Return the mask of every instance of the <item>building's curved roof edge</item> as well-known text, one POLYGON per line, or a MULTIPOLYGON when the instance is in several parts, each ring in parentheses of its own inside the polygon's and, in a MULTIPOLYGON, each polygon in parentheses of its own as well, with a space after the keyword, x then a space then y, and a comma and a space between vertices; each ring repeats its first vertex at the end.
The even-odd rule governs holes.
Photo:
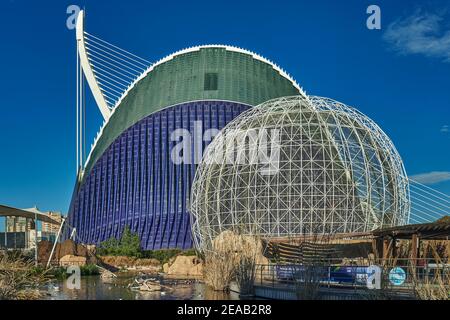
POLYGON ((144 78, 158 66, 172 59, 177 56, 207 48, 222 48, 229 51, 236 52, 252 56, 255 59, 270 65, 282 76, 292 83, 294 87, 298 90, 301 95, 307 97, 306 93, 291 76, 275 63, 251 51, 238 47, 228 45, 210 44, 208 45, 202 45, 194 46, 179 50, 159 60, 153 64, 138 77, 134 81, 121 96, 114 106, 108 119, 103 122, 102 125, 95 138, 88 155, 84 164, 84 169, 85 169, 90 160, 92 153, 96 146, 98 141, 102 134, 103 130, 106 126, 118 107, 119 107, 123 100, 134 87, 140 81, 144 78))

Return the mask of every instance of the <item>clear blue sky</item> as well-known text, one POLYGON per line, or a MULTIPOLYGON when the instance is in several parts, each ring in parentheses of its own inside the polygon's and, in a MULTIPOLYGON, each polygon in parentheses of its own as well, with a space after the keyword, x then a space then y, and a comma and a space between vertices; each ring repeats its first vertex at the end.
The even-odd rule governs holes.
MULTIPOLYGON (((328 96, 358 108, 378 123, 392 139, 404 160, 409 175, 440 171, 438 181, 433 187, 450 193, 450 20, 450 1, 227 1, 30 1, 11 0, 2 2, 0 12, 1 47, 0 56, 2 75, 0 79, 1 96, 0 157, 0 203, 20 207, 38 206, 42 210, 56 210, 67 212, 75 178, 75 32, 66 28, 66 6, 77 4, 87 9, 87 30, 152 62, 179 49, 200 44, 228 44, 243 47, 256 52, 274 61, 290 73, 309 94, 328 96), (366 29, 366 7, 373 2, 381 7, 382 30, 366 29)), ((93 102, 88 100, 88 146, 92 141, 103 119, 93 102)))

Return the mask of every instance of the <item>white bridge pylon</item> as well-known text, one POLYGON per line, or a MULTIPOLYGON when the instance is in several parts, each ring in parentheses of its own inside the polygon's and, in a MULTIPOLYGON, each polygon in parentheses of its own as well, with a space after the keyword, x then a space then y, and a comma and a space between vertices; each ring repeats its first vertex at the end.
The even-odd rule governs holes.
POLYGON ((107 120, 111 113, 111 111, 102 93, 99 85, 96 79, 92 68, 89 62, 85 44, 84 35, 84 10, 80 11, 77 19, 76 30, 77 49, 78 55, 82 69, 90 88, 96 102, 101 112, 104 119, 107 120))
POLYGON ((109 118, 113 109, 124 93, 135 81, 138 77, 148 69, 150 62, 131 53, 107 42, 85 31, 85 15, 82 9, 78 15, 76 27, 77 50, 80 63, 82 69, 95 100, 105 120, 109 118))
POLYGON ((85 31, 85 13, 82 9, 78 15, 76 25, 77 57, 77 117, 77 172, 80 178, 84 164, 86 152, 85 147, 85 120, 86 122, 84 79, 86 79, 93 96, 105 122, 107 122, 114 109, 132 86, 146 71, 152 63, 93 35, 85 31))

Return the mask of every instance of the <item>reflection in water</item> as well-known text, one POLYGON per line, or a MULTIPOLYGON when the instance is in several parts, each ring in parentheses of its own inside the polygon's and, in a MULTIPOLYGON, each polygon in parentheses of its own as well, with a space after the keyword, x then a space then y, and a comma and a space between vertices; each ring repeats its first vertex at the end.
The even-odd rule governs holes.
POLYGON ((196 282, 186 284, 182 282, 178 284, 163 284, 169 288, 165 288, 161 291, 153 292, 138 291, 129 289, 128 286, 133 280, 133 275, 127 274, 119 274, 117 278, 107 281, 102 280, 99 276, 89 276, 81 278, 81 289, 77 290, 68 289, 65 282, 55 283, 59 290, 50 289, 48 293, 52 294, 47 299, 56 300, 174 300, 227 300, 231 299, 234 300, 239 299, 238 294, 232 293, 216 292, 210 289, 202 283, 196 282))

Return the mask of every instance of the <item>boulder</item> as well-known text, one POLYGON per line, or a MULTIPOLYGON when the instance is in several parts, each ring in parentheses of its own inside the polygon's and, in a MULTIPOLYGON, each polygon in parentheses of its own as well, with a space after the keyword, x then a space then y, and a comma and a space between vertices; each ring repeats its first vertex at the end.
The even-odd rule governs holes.
MULTIPOLYGON (((90 263, 96 264, 97 260, 93 254, 90 255, 87 247, 81 244, 77 244, 71 240, 67 240, 63 242, 56 244, 54 252, 52 259, 52 262, 56 263, 60 261, 62 257, 68 256, 69 255, 73 256, 77 256, 86 258, 86 261, 90 263)), ((45 240, 38 243, 38 259, 40 264, 46 264, 48 260, 51 253, 53 247, 53 243, 45 240)))
POLYGON ((201 260, 195 256, 177 256, 175 260, 167 269, 167 274, 174 276, 184 276, 191 277, 189 276, 197 277, 202 276, 203 272, 203 265, 201 260))
POLYGON ((77 255, 77 244, 72 240, 69 239, 61 243, 58 251, 57 258, 61 258, 68 255, 73 255, 73 256, 77 255))
POLYGON ((88 257, 88 250, 85 245, 80 244, 76 244, 76 255, 79 256, 88 257))
POLYGON ((73 255, 64 255, 59 261, 60 266, 70 266, 74 265, 78 266, 82 266, 86 265, 87 258, 73 255))
POLYGON ((38 259, 39 263, 45 263, 47 262, 50 255, 50 253, 52 249, 52 243, 48 241, 44 240, 45 241, 40 241, 38 244, 38 259))

